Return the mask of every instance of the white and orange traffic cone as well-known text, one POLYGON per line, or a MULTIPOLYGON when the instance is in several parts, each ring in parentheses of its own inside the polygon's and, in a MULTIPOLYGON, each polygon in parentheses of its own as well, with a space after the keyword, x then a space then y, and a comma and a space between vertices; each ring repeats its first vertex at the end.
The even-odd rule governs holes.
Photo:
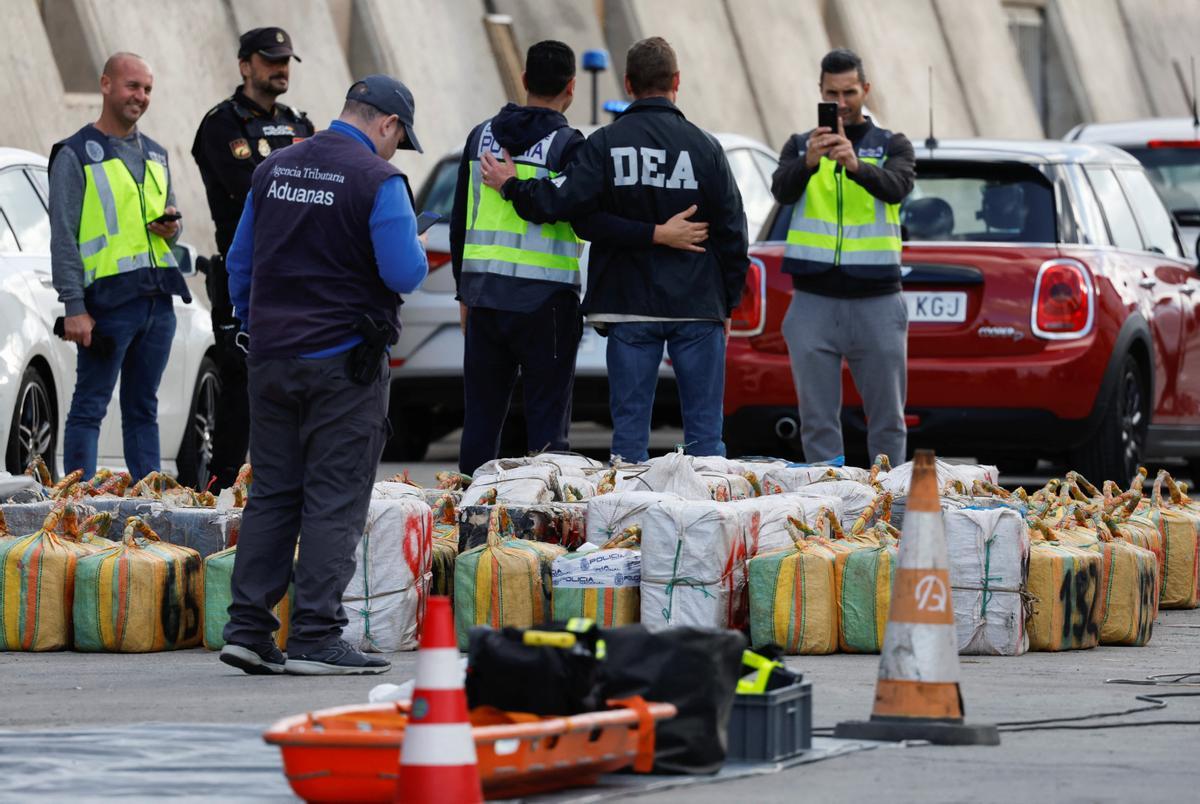
POLYGON ((483 801, 474 743, 461 674, 449 598, 442 596, 430 596, 428 603, 417 660, 415 684, 410 712, 403 740, 395 801, 404 804, 427 804, 431 802, 450 804, 472 804, 483 801))
POLYGON ((960 687, 957 642, 949 576, 948 548, 942 518, 933 451, 921 450, 916 452, 898 559, 871 720, 838 723, 834 735, 839 738, 891 741, 917 739, 939 744, 964 745, 999 745, 999 733, 994 725, 965 725, 960 687))

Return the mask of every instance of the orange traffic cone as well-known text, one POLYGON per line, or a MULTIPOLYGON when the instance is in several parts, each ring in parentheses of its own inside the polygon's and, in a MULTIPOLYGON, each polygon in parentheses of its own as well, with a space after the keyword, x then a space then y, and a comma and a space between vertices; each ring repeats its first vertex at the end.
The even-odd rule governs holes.
POLYGON ((841 738, 893 741, 919 739, 938 744, 967 745, 999 745, 999 733, 994 725, 964 725, 954 613, 951 597, 947 543, 943 526, 933 451, 920 450, 916 453, 882 654, 873 711, 870 720, 838 723, 834 736, 841 738))
POLYGON ((411 710, 403 739, 395 801, 404 804, 425 804, 432 802, 451 804, 472 804, 482 801, 482 790, 476 762, 476 753, 459 666, 459 659, 449 597, 433 596, 429 599, 417 661, 416 674, 411 710))

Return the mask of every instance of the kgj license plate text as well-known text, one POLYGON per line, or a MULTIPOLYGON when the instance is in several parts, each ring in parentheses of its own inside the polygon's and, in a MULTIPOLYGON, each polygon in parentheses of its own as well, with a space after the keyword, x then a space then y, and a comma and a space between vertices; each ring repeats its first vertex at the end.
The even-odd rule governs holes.
POLYGON ((911 292, 907 291, 902 294, 907 306, 909 322, 938 322, 953 323, 966 321, 967 294, 963 292, 911 292))

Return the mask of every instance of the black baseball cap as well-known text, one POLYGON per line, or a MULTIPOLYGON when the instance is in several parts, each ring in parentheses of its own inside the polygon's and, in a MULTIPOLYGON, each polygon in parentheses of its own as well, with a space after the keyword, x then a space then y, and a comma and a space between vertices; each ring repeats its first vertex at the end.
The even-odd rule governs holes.
POLYGON ((247 59, 255 52, 266 58, 272 60, 281 60, 285 58, 294 58, 298 62, 302 61, 293 51, 290 36, 280 27, 262 27, 250 30, 242 34, 240 38, 238 55, 239 59, 247 59))
POLYGON ((413 128, 415 111, 415 105, 412 93, 403 83, 389 76, 381 74, 373 74, 358 80, 349 89, 345 99, 368 104, 389 115, 396 114, 406 133, 406 141, 400 145, 400 149, 408 149, 423 153, 413 128))

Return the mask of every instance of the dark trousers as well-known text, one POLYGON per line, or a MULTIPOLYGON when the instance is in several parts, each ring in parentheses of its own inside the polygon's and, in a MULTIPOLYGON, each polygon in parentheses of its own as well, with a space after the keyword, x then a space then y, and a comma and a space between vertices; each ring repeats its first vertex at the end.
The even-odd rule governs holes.
POLYGON ((216 478, 212 491, 217 492, 232 485, 241 466, 246 460, 250 437, 250 416, 245 355, 232 339, 238 330, 236 324, 220 328, 214 327, 217 347, 216 352, 221 389, 217 404, 213 448, 208 470, 216 478))
POLYGON ((470 308, 467 319, 464 360, 464 422, 460 448, 460 471, 471 475, 481 464, 498 457, 501 434, 518 374, 522 379, 528 450, 532 452, 544 450, 567 451, 576 358, 582 330, 578 296, 561 292, 533 313, 518 313, 479 307, 470 308))
POLYGON ((354 556, 364 528, 376 470, 386 437, 389 381, 386 365, 381 363, 380 378, 368 386, 354 384, 347 376, 345 354, 325 359, 270 359, 251 357, 247 359, 251 423, 251 448, 254 458, 254 486, 242 521, 232 582, 232 600, 224 636, 227 642, 252 645, 266 643, 279 624, 270 609, 282 599, 293 576, 293 557, 299 544, 294 573, 296 595, 287 650, 293 656, 319 651, 337 641, 348 621, 340 600, 356 566, 354 556))
POLYGON ((65 426, 64 445, 64 474, 82 468, 85 478, 94 474, 97 467, 98 441, 102 423, 119 376, 120 380, 120 403, 124 456, 130 474, 137 480, 160 468, 160 444, 157 417, 157 392, 169 356, 176 326, 172 297, 166 294, 136 298, 114 309, 95 314, 94 339, 98 335, 109 337, 114 345, 112 351, 101 355, 96 348, 77 347, 76 384, 65 426))

